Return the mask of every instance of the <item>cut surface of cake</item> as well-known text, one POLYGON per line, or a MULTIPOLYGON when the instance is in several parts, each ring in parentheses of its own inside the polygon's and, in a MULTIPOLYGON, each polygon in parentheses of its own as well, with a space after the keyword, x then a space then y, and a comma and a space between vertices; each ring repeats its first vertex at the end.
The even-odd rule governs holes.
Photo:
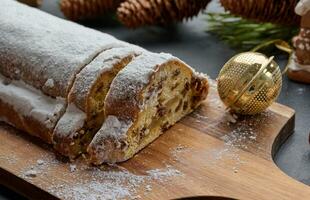
POLYGON ((133 45, 133 46, 121 48, 115 48, 105 51, 100 54, 78 74, 68 97, 69 105, 64 115, 58 122, 54 131, 53 138, 56 150, 62 154, 71 158, 74 158, 85 151, 92 138, 101 126, 105 118, 104 111, 105 98, 110 88, 110 84, 119 71, 124 67, 135 57, 140 55, 144 50, 133 45))
POLYGON ((161 54, 147 53, 135 58, 122 70, 119 73, 112 82, 110 90, 106 98, 105 109, 106 119, 101 128, 95 136, 88 148, 88 152, 90 156, 90 161, 95 164, 100 164, 105 162, 112 163, 124 161, 130 158, 136 153, 154 140, 166 130, 183 117, 193 111, 206 97, 208 93, 208 80, 202 75, 197 73, 187 65, 178 59, 168 54, 161 54))

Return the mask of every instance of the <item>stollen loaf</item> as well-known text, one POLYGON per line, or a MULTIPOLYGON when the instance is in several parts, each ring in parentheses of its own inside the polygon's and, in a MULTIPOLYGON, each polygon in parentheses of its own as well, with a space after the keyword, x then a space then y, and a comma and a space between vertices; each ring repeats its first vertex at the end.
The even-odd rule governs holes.
MULTIPOLYGON (((28 99, 24 98, 22 93, 14 92, 15 98, 24 99, 24 104, 29 105, 27 109, 20 109, 24 105, 17 104, 12 99, 5 97, 10 94, 0 96, 0 116, 6 116, 4 121, 14 124, 21 129, 29 133, 40 137, 46 142, 51 143, 53 130, 59 118, 65 110, 67 97, 73 83, 76 75, 101 52, 114 47, 127 46, 128 44, 120 41, 111 36, 76 24, 53 16, 33 8, 11 0, 2 0, 0 8, 0 73, 5 77, 11 80, 19 81, 19 85, 23 83, 27 84, 26 88, 33 87, 29 89, 37 94, 41 93, 42 98, 33 97, 28 99), (41 109, 40 105, 45 105, 45 109, 41 109), (49 95, 49 100, 44 99, 49 95), (32 102, 35 98, 36 103, 32 102), (4 113, 13 113, 8 115, 4 113), (46 113, 46 109, 50 111, 46 113)), ((12 93, 11 89, 2 91, 12 93)))
POLYGON ((84 153, 89 162, 95 164, 122 162, 130 158, 157 138, 178 121, 198 107, 206 99, 208 92, 208 81, 206 76, 197 72, 181 60, 169 54, 163 53, 153 53, 135 45, 121 41, 111 36, 53 16, 36 9, 21 4, 13 0, 2 0, 0 10, 0 120, 24 132, 40 138, 45 142, 51 144, 56 151, 64 156, 73 159, 84 153))

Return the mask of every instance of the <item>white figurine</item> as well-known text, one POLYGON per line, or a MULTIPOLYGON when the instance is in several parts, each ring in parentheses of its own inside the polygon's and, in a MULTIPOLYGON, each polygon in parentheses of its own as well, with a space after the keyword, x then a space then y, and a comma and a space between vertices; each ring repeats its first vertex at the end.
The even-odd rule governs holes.
POLYGON ((301 16, 301 23, 299 35, 293 38, 293 45, 295 48, 294 57, 293 55, 293 60, 289 66, 288 75, 289 78, 296 81, 310 84, 310 0, 301 0, 297 5, 295 9, 296 13, 301 16))

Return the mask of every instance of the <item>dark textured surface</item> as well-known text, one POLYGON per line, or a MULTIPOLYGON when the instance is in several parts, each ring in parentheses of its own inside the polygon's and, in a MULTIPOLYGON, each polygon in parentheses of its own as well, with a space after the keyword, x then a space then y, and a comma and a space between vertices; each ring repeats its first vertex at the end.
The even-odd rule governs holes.
MULTIPOLYGON (((198 70, 209 74, 211 78, 216 78, 219 71, 225 62, 237 52, 228 47, 212 36, 204 32, 206 28, 207 24, 204 19, 204 15, 199 17, 187 23, 175 25, 165 29, 152 27, 135 30, 129 30, 116 23, 110 19, 105 19, 100 23, 87 23, 89 26, 113 35, 118 38, 141 46, 149 50, 157 52, 168 52, 180 58, 198 70)), ((308 142, 308 137, 310 130, 310 85, 306 85, 295 83, 284 77, 284 82, 281 95, 277 101, 296 110, 296 125, 295 132, 282 147, 276 156, 275 161, 278 166, 286 173, 290 176, 306 184, 310 185, 310 146, 308 142)), ((56 1, 49 0, 45 0, 42 9, 55 15, 62 17, 62 14, 59 12, 56 1)), ((12 192, 0 186, 0 199, 21 199, 12 192)), ((218 6, 212 3, 208 9, 213 11, 218 10, 218 6)), ((281 66, 285 66, 285 59, 280 57, 279 62, 281 66)))

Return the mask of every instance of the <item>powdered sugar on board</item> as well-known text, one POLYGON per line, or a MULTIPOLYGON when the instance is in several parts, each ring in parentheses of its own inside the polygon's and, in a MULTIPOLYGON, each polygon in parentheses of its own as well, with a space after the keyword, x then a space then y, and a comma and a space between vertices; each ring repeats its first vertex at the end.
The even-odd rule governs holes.
MULTIPOLYGON (((263 134, 261 131, 264 127, 272 125, 275 116, 273 112, 268 109, 263 113, 253 116, 241 116, 225 111, 226 107, 221 101, 217 93, 217 86, 216 81, 210 79, 209 84, 211 88, 209 96, 205 102, 207 106, 206 111, 204 106, 200 109, 195 110, 191 115, 191 119, 194 124, 193 127, 205 127, 207 123, 206 129, 211 131, 210 135, 217 137, 223 141, 222 145, 219 144, 216 148, 205 151, 194 149, 186 145, 180 144, 174 148, 170 149, 170 153, 172 156, 174 161, 182 163, 185 157, 191 155, 191 156, 198 155, 204 155, 209 162, 209 167, 213 167, 215 168, 227 161, 230 160, 231 166, 226 165, 225 167, 231 168, 232 172, 237 173, 240 167, 247 162, 240 154, 245 151, 251 151, 262 152, 266 151, 261 135, 263 134), (221 115, 215 115, 216 117, 207 113, 211 107, 216 110, 220 110, 221 115)), ((180 132, 185 131, 181 129, 180 132)))
POLYGON ((21 177, 35 184, 38 179, 49 179, 49 185, 47 189, 50 193, 62 199, 67 199, 82 200, 86 199, 103 200, 107 199, 111 200, 118 199, 138 199, 143 198, 138 194, 146 194, 152 191, 153 186, 147 183, 155 181, 161 184, 167 183, 171 178, 184 176, 183 173, 169 165, 164 166, 166 167, 147 170, 142 174, 136 174, 129 171, 125 168, 117 165, 106 166, 102 166, 101 169, 84 164, 82 160, 78 160, 74 163, 61 163, 52 156, 46 156, 45 158, 41 158, 35 161, 29 161, 30 165, 25 167, 21 173, 21 177), (55 180, 50 173, 58 165, 63 165, 67 167, 68 171, 62 175, 63 181, 55 180), (66 180, 74 180, 72 181, 64 181, 66 180))
POLYGON ((147 185, 144 187, 141 187, 151 180, 161 181, 159 182, 168 181, 172 177, 178 176, 182 176, 182 173, 177 170, 173 169, 170 165, 165 168, 161 169, 156 169, 147 171, 145 175, 140 175, 134 174, 123 168, 114 170, 109 170, 89 169, 87 170, 91 170, 92 179, 90 181, 76 177, 76 183, 72 185, 61 184, 52 186, 49 189, 50 192, 57 194, 58 197, 65 199, 73 199, 77 200, 88 199, 133 199, 141 197, 138 193, 138 190, 141 190, 147 193, 151 191, 153 186, 147 185))
MULTIPOLYGON (((257 152, 265 150, 260 145, 258 142, 261 132, 259 127, 264 126, 268 126, 270 118, 272 117, 273 113, 267 110, 259 115, 242 117, 233 117, 224 117, 227 125, 231 131, 221 137, 224 142, 223 146, 221 148, 217 148, 207 152, 205 152, 206 157, 210 160, 210 162, 214 167, 222 161, 230 160, 233 164, 232 169, 233 173, 237 173, 241 165, 247 162, 246 160, 242 159, 240 155, 241 151, 246 151, 251 148, 256 150, 257 152), (229 120, 230 118, 234 119, 234 121, 229 120)), ((230 115, 228 112, 224 115, 230 115)))
MULTIPOLYGON (((104 165, 99 168, 88 165, 82 157, 72 163, 59 160, 51 150, 50 146, 40 144, 34 144, 32 140, 27 140, 28 135, 25 136, 13 131, 8 132, 4 131, 1 135, 12 139, 7 141, 17 140, 23 144, 20 148, 20 152, 13 149, 4 151, 8 156, 2 155, 2 151, 0 151, 0 157, 1 167, 6 166, 10 169, 18 170, 18 173, 14 173, 28 182, 44 190, 61 199, 75 199, 77 200, 84 199, 144 199, 144 196, 169 184, 176 179, 184 179, 185 176, 181 170, 171 165, 165 164, 161 161, 155 166, 144 168, 133 168, 129 165, 104 165), (24 152, 29 152, 26 158, 24 152)), ((2 145, 6 141, 0 141, 2 145)), ((7 131, 11 128, 7 126, 7 131)))

